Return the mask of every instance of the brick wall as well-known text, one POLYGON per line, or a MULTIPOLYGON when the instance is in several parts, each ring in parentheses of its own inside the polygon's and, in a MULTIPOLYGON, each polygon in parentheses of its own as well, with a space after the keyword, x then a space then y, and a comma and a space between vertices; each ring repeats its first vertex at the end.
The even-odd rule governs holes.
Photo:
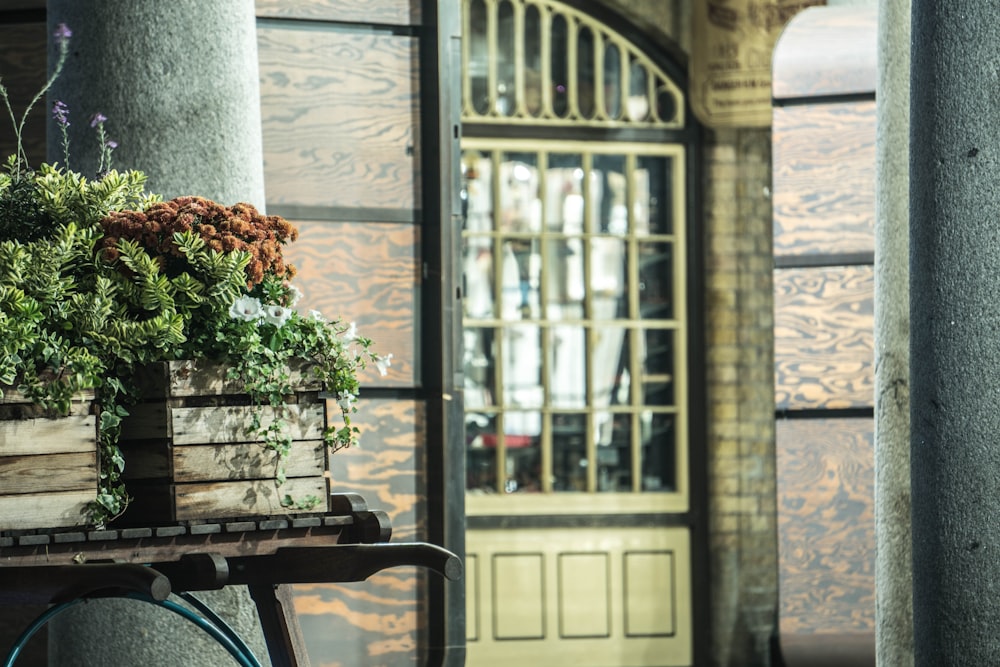
POLYGON ((709 133, 705 151, 704 205, 706 270, 705 276, 707 401, 712 619, 712 664, 747 667, 769 664, 769 640, 775 628, 777 601, 777 541, 774 437, 772 239, 770 191, 771 165, 770 131, 764 130, 728 130, 709 133))

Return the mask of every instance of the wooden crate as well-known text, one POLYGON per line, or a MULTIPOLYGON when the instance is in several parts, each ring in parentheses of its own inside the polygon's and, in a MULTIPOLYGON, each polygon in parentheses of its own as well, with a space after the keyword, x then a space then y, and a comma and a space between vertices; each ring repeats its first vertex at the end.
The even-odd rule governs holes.
MULTIPOLYGON (((122 520, 131 523, 219 519, 287 515, 326 511, 329 497, 326 450, 321 439, 326 420, 326 400, 319 398, 319 386, 300 378, 282 416, 293 439, 292 452, 284 463, 286 482, 277 484, 277 453, 263 446, 256 434, 248 430, 254 408, 238 383, 226 381, 223 368, 202 362, 178 361, 147 366, 139 379, 144 401, 129 409, 130 416, 124 420, 120 444, 126 463, 124 475, 127 489, 134 500, 122 520), (297 502, 313 497, 321 501, 315 507, 299 508, 282 504, 286 496, 297 502)), ((264 422, 274 417, 272 408, 264 407, 264 422)))
POLYGON ((0 399, 0 531, 14 530, 60 528, 85 525, 87 505, 96 499, 98 484, 97 421, 93 392, 80 393, 72 402, 69 416, 54 415, 33 404, 12 387, 3 386, 4 397, 0 399))

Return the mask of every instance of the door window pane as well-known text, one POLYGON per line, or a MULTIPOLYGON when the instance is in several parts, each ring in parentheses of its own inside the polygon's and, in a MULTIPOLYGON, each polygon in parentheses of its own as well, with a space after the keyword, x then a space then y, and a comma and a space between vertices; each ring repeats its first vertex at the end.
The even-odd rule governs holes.
POLYGON ((675 384, 674 370, 675 360, 674 331, 663 329, 647 329, 644 333, 642 352, 642 381, 641 386, 643 404, 651 406, 670 406, 675 404, 674 388, 675 384))
POLYGON ((674 162, 669 158, 642 156, 637 159, 637 169, 634 175, 636 193, 634 206, 637 234, 671 234, 674 228, 673 221, 673 200, 672 185, 674 162))
POLYGON ((498 228, 505 232, 526 233, 539 233, 542 227, 542 214, 539 190, 538 157, 536 153, 508 153, 503 155, 500 167, 499 189, 501 205, 498 228))
POLYGON ((628 317, 626 261, 627 246, 624 240, 613 238, 591 238, 590 243, 590 266, 591 272, 590 279, 592 298, 592 320, 609 320, 628 317))
MULTIPOLYGON (((502 342, 503 375, 501 381, 503 389, 504 404, 505 408, 541 408, 544 400, 541 373, 540 326, 532 324, 507 325, 501 330, 502 342)), ((538 435, 540 431, 540 422, 523 432, 509 431, 518 435, 523 434, 538 435)), ((519 425, 529 422, 518 421, 519 425)))
POLYGON ((602 326, 593 328, 591 335, 591 363, 593 370, 592 375, 592 406, 600 408, 615 405, 627 405, 629 401, 629 380, 627 376, 628 360, 628 338, 625 327, 606 327, 602 326))
POLYGON ((477 319, 494 317, 494 308, 496 301, 494 275, 494 256, 493 241, 490 237, 480 236, 466 236, 463 240, 463 307, 465 317, 477 319))
POLYGON ((639 248, 639 278, 638 293, 641 318, 646 319, 671 319, 674 313, 673 302, 673 245, 669 243, 640 243, 639 248))
POLYGON ((523 412, 509 411, 504 414, 503 420, 505 427, 505 464, 504 493, 512 493, 541 492, 541 461, 539 433, 541 429, 541 415, 537 412, 523 412))
POLYGON ((667 491, 676 489, 676 437, 675 428, 676 416, 672 414, 646 413, 641 414, 642 424, 642 489, 646 491, 667 491))
POLYGON ((587 363, 586 330, 583 326, 555 325, 550 328, 548 344, 549 364, 549 403, 554 409, 577 409, 586 407, 587 363))
POLYGON ((603 234, 625 235, 628 231, 627 178, 626 159, 624 155, 594 155, 592 162, 590 193, 592 203, 589 208, 588 231, 603 234))
POLYGON ((496 449, 497 415, 472 412, 467 412, 465 421, 467 450, 466 451, 466 489, 481 493, 497 493, 496 449))
POLYGON ((632 415, 628 413, 595 413, 595 430, 598 435, 597 458, 597 492, 632 492, 632 415))
POLYGON ((548 231, 567 233, 579 233, 583 231, 584 210, 583 191, 583 160, 580 154, 553 153, 548 155, 548 168, 546 172, 545 215, 548 231))
POLYGON ((589 464, 587 457, 586 414, 554 414, 552 418, 553 478, 553 491, 587 491, 587 468, 589 464))
POLYGON ((496 351, 494 344, 496 330, 492 328, 466 326, 463 332, 463 367, 465 382, 465 407, 473 410, 496 405, 495 390, 497 380, 495 367, 496 351))

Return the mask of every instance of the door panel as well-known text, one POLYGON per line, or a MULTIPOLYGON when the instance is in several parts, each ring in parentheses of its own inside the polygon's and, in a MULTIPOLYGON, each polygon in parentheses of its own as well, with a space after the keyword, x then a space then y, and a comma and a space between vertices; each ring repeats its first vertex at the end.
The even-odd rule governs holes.
POLYGON ((688 665, 692 663, 692 640, 689 530, 685 527, 630 528, 469 530, 467 534, 467 633, 469 664, 480 666, 520 664, 572 664, 579 667, 630 667, 688 665))

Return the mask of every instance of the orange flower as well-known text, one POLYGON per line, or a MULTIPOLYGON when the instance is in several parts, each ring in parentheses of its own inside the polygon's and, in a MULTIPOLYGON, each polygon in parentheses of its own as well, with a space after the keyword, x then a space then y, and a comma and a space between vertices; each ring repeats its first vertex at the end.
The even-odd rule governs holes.
POLYGON ((295 274, 294 268, 285 264, 281 251, 282 245, 297 238, 298 230, 290 223, 279 216, 265 216, 250 204, 242 202, 228 208, 206 198, 194 196, 184 196, 150 206, 146 211, 119 211, 111 213, 102 222, 106 238, 127 238, 141 245, 169 272, 189 270, 186 260, 173 241, 174 233, 195 230, 211 250, 227 253, 242 251, 250 253, 253 258, 246 270, 249 288, 259 283, 268 275, 287 278, 295 274))

